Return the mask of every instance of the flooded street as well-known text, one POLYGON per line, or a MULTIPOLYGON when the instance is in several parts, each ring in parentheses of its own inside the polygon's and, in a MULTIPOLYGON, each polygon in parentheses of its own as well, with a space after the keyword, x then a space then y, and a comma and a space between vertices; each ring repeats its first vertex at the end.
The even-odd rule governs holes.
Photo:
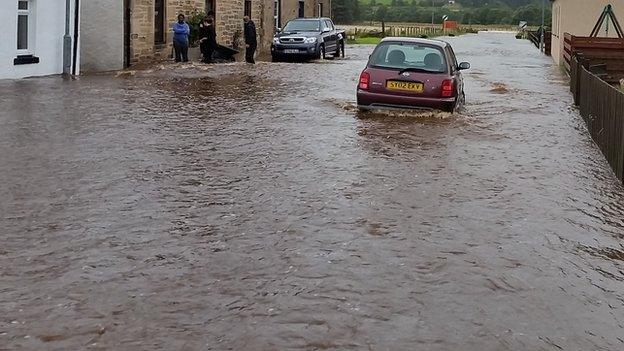
POLYGON ((277 63, 169 66, 123 75, 85 76, 72 81, 54 77, 0 82, 0 350, 610 350, 624 350, 624 190, 591 140, 569 94, 566 76, 526 40, 516 40, 513 35, 492 33, 449 38, 460 61, 469 61, 473 68, 466 73, 467 106, 460 114, 359 114, 354 107, 356 83, 373 46, 348 46, 346 59, 307 64, 277 63))

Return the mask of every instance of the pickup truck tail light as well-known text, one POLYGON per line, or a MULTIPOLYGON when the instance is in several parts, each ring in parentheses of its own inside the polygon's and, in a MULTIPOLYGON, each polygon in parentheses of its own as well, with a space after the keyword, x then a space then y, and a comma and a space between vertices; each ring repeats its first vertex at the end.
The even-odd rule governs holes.
POLYGON ((450 79, 442 81, 442 97, 453 97, 455 94, 455 87, 454 80, 450 79))
POLYGON ((360 76, 358 87, 360 89, 364 90, 368 90, 370 85, 370 75, 368 72, 364 71, 363 71, 360 76))

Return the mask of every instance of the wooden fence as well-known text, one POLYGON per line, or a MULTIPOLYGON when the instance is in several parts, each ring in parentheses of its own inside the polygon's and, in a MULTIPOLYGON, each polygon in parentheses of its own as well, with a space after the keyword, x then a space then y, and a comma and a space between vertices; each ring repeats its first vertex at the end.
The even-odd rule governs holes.
POLYGON ((592 66, 603 65, 603 75, 601 78, 611 84, 617 83, 624 78, 624 39, 616 38, 605 38, 583 37, 573 36, 565 32, 564 39, 564 50, 563 54, 566 70, 571 71, 572 57, 581 52, 587 63, 587 67, 592 66))
MULTIPOLYGON (((544 34, 544 54, 550 56, 551 54, 552 33, 550 31, 546 31, 544 34)), ((540 33, 538 29, 538 31, 528 31, 528 39, 538 48, 539 48, 541 40, 540 36, 542 35, 540 33)))
MULTIPOLYGON (((384 25, 385 32, 385 36, 400 36, 413 37, 441 35, 446 34, 460 32, 495 31, 517 31, 518 27, 512 26, 472 25, 468 25, 458 24, 458 29, 444 29, 441 24, 430 25, 430 24, 389 22, 384 25)), ((360 36, 376 35, 381 35, 382 31, 382 25, 378 22, 353 25, 344 25, 340 27, 346 30, 347 34, 350 38, 360 36)))
MULTIPOLYGON (((384 36, 411 37, 430 36, 442 34, 443 32, 442 28, 427 26, 398 26, 386 26, 384 36)), ((380 35, 382 32, 382 28, 368 27, 353 27, 351 28, 347 28, 347 35, 350 37, 365 36, 373 34, 374 35, 380 35)), ((453 32, 453 30, 449 30, 446 32, 453 32)))
POLYGON ((576 55, 570 59, 570 74, 571 80, 570 89, 574 96, 575 104, 579 106, 581 114, 593 139, 604 155, 620 181, 624 181, 624 94, 620 91, 594 74, 586 67, 586 63, 580 62, 576 55))

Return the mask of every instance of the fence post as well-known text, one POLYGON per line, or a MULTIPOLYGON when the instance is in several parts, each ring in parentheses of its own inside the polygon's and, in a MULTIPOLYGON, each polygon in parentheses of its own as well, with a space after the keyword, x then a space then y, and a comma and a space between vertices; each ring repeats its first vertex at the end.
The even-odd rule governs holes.
MULTIPOLYGON (((621 173, 620 181, 624 183, 624 93, 621 93, 618 95, 619 99, 615 103, 616 105, 616 111, 620 111, 619 120, 621 131, 620 140, 619 161, 620 175, 621 173)), ((618 173, 616 170, 616 174, 618 173)))

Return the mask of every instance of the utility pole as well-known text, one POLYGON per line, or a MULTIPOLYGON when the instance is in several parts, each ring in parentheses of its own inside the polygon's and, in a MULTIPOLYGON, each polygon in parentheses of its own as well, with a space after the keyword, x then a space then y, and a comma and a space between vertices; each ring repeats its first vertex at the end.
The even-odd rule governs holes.
POLYGON ((71 11, 71 0, 66 0, 66 11, 65 15, 66 19, 65 24, 65 33, 63 39, 63 74, 69 75, 71 71, 71 65, 72 39, 70 33, 71 11))
POLYGON ((542 0, 542 9, 541 26, 540 45, 540 51, 543 52, 544 52, 545 31, 544 24, 545 26, 545 0, 542 0))
POLYGON ((431 24, 434 25, 435 11, 435 0, 432 0, 432 20, 431 24))

